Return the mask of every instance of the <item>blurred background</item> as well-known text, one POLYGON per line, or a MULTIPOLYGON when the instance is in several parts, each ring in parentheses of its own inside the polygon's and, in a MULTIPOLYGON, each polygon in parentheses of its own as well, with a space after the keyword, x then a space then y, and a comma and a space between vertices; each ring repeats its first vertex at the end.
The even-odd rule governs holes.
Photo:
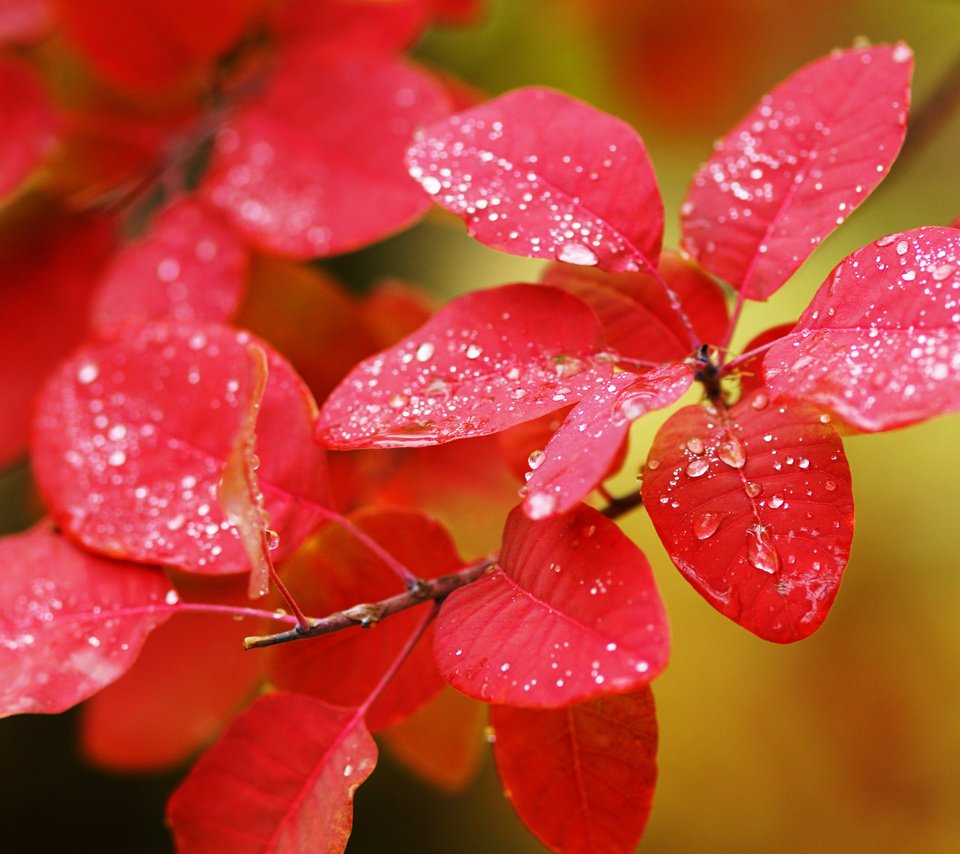
MULTIPOLYGON (((858 510, 853 556, 832 614, 813 638, 786 648, 763 643, 718 615, 693 592, 671 565, 643 513, 629 516, 623 525, 652 560, 670 615, 674 642, 671 667, 655 684, 661 734, 659 787, 641 852, 960 852, 960 424, 960 419, 948 416, 908 430, 846 439, 858 510)), ((768 89, 805 62, 860 40, 907 42, 917 54, 912 121, 905 149, 886 181, 768 304, 748 306, 735 347, 765 328, 794 319, 833 266, 852 250, 884 234, 925 224, 946 225, 960 215, 960 3, 953 0, 808 0, 800 5, 752 0, 490 0, 486 13, 474 26, 431 30, 414 54, 491 95, 528 83, 555 86, 630 121, 643 136, 657 170, 667 211, 666 246, 677 245, 679 207, 690 176, 718 138, 768 89)), ((74 714, 54 718, 24 717, 0 722, 0 849, 11 851, 166 851, 170 844, 162 823, 163 802, 181 773, 131 779, 98 772, 78 758, 73 747, 74 714)), ((487 756, 477 779, 459 794, 437 793, 386 757, 358 793, 351 852, 534 852, 543 850, 511 814, 487 756)), ((496 253, 469 240, 458 223, 436 214, 406 233, 327 265, 345 280, 361 282, 388 275, 420 283, 440 301, 465 290, 534 278, 538 264, 496 253)), ((25 527, 32 511, 23 505, 29 474, 21 465, 0 474, 0 525, 5 532, 25 527)), ((665 415, 654 413, 637 424, 630 456, 614 492, 635 488, 637 467, 665 415)))

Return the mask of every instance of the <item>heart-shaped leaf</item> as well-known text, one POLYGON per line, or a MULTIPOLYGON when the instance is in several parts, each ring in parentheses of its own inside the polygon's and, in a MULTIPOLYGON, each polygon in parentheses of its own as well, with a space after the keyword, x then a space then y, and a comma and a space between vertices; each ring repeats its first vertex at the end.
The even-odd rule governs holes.
POLYGON ((470 234, 484 244, 517 255, 563 261, 615 271, 647 269, 657 265, 663 230, 663 209, 652 166, 640 136, 626 123, 561 93, 547 89, 532 87, 515 90, 428 128, 408 151, 409 171, 438 203, 465 219, 470 234))
POLYGON ((960 410, 960 233, 956 229, 931 227, 886 236, 852 254, 836 267, 799 320, 793 332, 771 348, 763 362, 765 383, 773 395, 808 401, 835 414, 844 421, 864 431, 875 432, 905 426, 937 415, 960 410))
POLYGON ((248 347, 255 343, 267 352, 269 375, 257 424, 260 464, 258 479, 272 527, 280 536, 278 556, 291 552, 324 515, 329 502, 324 452, 311 441, 316 409, 308 391, 283 358, 249 334, 218 326, 158 324, 125 329, 110 341, 88 344, 58 369, 40 396, 34 433, 34 466, 37 480, 55 518, 65 531, 96 551, 144 562, 166 564, 198 572, 217 574, 247 570, 250 565, 235 528, 218 504, 218 487, 249 399, 250 369, 248 347))
POLYGON ((582 301, 555 288, 518 284, 467 294, 444 307, 413 335, 357 366, 324 403, 318 424, 317 439, 331 448, 392 447, 426 445, 493 433, 575 402, 605 379, 612 367, 594 359, 603 349, 602 333, 596 316, 582 301))
POLYGON ((903 43, 892 46, 859 47, 833 53, 801 69, 762 99, 756 107, 716 145, 715 153, 696 173, 682 208, 683 245, 705 269, 741 290, 747 298, 764 300, 774 293, 814 250, 880 182, 897 155, 905 137, 913 54, 903 43))
POLYGON ((557 709, 528 709, 494 705, 490 711, 494 756, 504 790, 523 822, 550 850, 567 854, 631 854, 640 840, 650 814, 657 774, 656 758, 658 735, 652 691, 648 687, 634 693, 599 698, 557 709))
POLYGON ((570 510, 598 486, 627 436, 631 424, 645 413, 671 405, 688 390, 693 380, 693 371, 688 365, 677 363, 639 375, 624 371, 613 375, 605 385, 577 404, 542 452, 531 454, 529 461, 532 471, 523 505, 526 512, 534 520, 570 510))
POLYGON ((549 709, 603 694, 628 692, 649 683, 666 665, 669 643, 665 613, 646 558, 615 524, 594 509, 582 504, 569 513, 540 522, 531 522, 519 507, 508 516, 498 567, 472 584, 455 591, 445 601, 437 621, 434 650, 441 673, 456 688, 471 697, 490 702, 549 709))
POLYGON ((28 532, 0 539, 0 688, 0 716, 22 713, 58 713, 70 708, 120 677, 134 662, 149 632, 168 618, 172 610, 166 597, 176 595, 162 572, 105 559, 81 550, 53 530, 49 523, 42 522, 28 532))
POLYGON ((212 162, 200 192, 223 212, 250 242, 270 252, 300 258, 325 256, 359 248, 413 223, 429 208, 429 202, 405 174, 402 154, 415 129, 448 113, 447 97, 438 82, 400 60, 380 55, 346 56, 342 51, 298 51, 277 68, 268 86, 218 132, 212 162))
POLYGON ((344 849, 351 830, 353 793, 374 769, 378 752, 357 710, 334 707, 307 696, 277 692, 262 697, 233 722, 222 738, 199 760, 169 802, 167 813, 179 851, 189 852, 229 850, 235 854, 309 851, 321 854, 338 854, 344 849))
POLYGON ((720 612, 764 639, 786 644, 806 637, 821 625, 835 597, 849 555, 853 532, 853 503, 850 474, 839 436, 827 417, 806 406, 774 406, 764 392, 756 392, 724 412, 701 406, 686 407, 669 418, 657 435, 643 473, 642 498, 656 530, 672 560, 691 584, 720 612))

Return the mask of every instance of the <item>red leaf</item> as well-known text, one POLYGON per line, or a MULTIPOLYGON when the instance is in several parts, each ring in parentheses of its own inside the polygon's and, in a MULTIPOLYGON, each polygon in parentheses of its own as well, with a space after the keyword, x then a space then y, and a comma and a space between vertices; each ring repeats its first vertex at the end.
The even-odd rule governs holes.
MULTIPOLYGON (((740 394, 741 399, 753 392, 763 390, 764 384, 761 369, 766 350, 737 364, 735 374, 739 380, 740 394)), ((794 322, 775 326, 755 336, 743 349, 744 354, 773 343, 788 335, 795 327, 794 322)))
POLYGON ((541 453, 530 457, 532 471, 523 505, 525 512, 533 519, 541 519, 553 514, 567 512, 593 491, 603 479, 627 436, 631 423, 646 413, 672 404, 688 390, 693 380, 693 372, 690 366, 678 363, 654 370, 639 376, 629 372, 616 373, 606 385, 583 400, 576 406, 541 453))
POLYGON ((112 0, 85 0, 81 4, 70 0, 55 0, 58 16, 69 41, 108 82, 138 90, 154 90, 171 86, 197 71, 235 43, 266 5, 266 0, 205 0, 201 3, 184 0, 128 0, 120 4, 112 0))
POLYGON ((52 11, 47 0, 0 0, 0 44, 36 42, 46 35, 52 24, 52 11))
POLYGON ((743 291, 747 298, 765 300, 788 279, 820 242, 858 206, 883 177, 899 151, 905 135, 912 61, 912 52, 904 45, 861 47, 836 52, 805 67, 769 93, 717 146, 714 154, 695 175, 682 209, 683 246, 709 271, 743 291))
POLYGON ((290 57, 275 73, 268 87, 218 133, 213 160, 200 192, 222 210, 251 243, 269 251, 298 258, 332 255, 367 245, 411 224, 429 208, 429 202, 407 178, 403 165, 403 150, 416 127, 437 120, 449 111, 443 88, 423 73, 395 59, 377 55, 349 56, 336 52, 302 52, 290 57))
MULTIPOLYGON (((524 422, 499 433, 495 437, 496 444, 505 464, 520 482, 528 480, 531 474, 530 457, 544 449, 574 407, 568 406, 530 421, 524 422)), ((516 503, 512 500, 511 507, 516 503)))
POLYGON ((775 407, 761 391, 720 413, 708 407, 690 406, 671 416, 658 433, 643 474, 642 498, 659 536, 680 571, 714 608, 760 637, 782 643, 793 642, 811 634, 823 622, 835 596, 848 559, 853 533, 853 503, 850 474, 840 439, 827 418, 806 407, 775 407))
POLYGON ((550 850, 564 854, 630 854, 639 842, 650 814, 657 774, 656 756, 658 735, 652 691, 647 688, 635 693, 593 699, 580 704, 551 710, 527 709, 493 705, 490 710, 494 755, 504 790, 523 822, 550 850))
POLYGON ((92 325, 101 331, 122 322, 139 323, 167 318, 180 322, 225 322, 235 314, 244 289, 247 261, 245 250, 235 234, 216 216, 189 197, 182 197, 156 215, 145 235, 117 252, 104 273, 91 312, 92 325))
POLYGON ((578 299, 550 287, 518 284, 467 294, 444 307, 413 335, 380 354, 361 363, 331 395, 321 409, 317 439, 331 448, 392 447, 426 445, 493 433, 574 402, 603 381, 610 369, 609 364, 599 364, 591 358, 602 349, 601 329, 594 313, 578 299))
POLYGON ((646 269, 658 262, 663 228, 663 209, 653 169, 642 140, 629 125, 559 92, 533 87, 513 91, 430 127, 407 152, 410 172, 439 204, 464 218, 470 234, 482 243, 521 256, 565 261, 615 271, 646 269))
MULTIPOLYGON (((412 635, 419 630, 430 603, 424 603, 368 628, 357 627, 301 643, 289 644, 270 650, 269 677, 278 688, 309 694, 337 705, 358 706, 371 694, 412 635)), ((308 543, 285 566, 284 581, 303 611, 320 616, 350 608, 362 602, 373 602, 403 591, 396 574, 345 529, 330 525, 308 543)), ((449 536, 439 524, 414 509, 373 508, 352 515, 350 520, 419 577, 432 578, 463 568, 449 536)), ((366 721, 373 732, 407 716, 438 692, 443 684, 434 664, 431 648, 432 627, 428 631, 369 710, 366 721)))
POLYGON ((806 401, 832 412, 848 423, 870 433, 904 426, 941 414, 960 410, 960 232, 951 228, 929 227, 887 236, 849 255, 832 273, 799 320, 793 333, 771 348, 764 361, 765 383, 773 394, 806 401))
POLYGON ((60 120, 39 79, 28 65, 16 59, 0 56, 0 127, 4 128, 0 140, 0 199, 18 188, 22 183, 43 161, 55 146, 60 120))
POLYGON ((476 21, 485 11, 485 0, 431 0, 435 16, 444 23, 465 25, 476 21))
POLYGON ((0 466, 7 464, 26 451, 30 419, 34 398, 43 382, 59 362, 82 340, 89 303, 96 279, 112 245, 112 229, 108 221, 58 217, 45 210, 44 216, 31 218, 12 232, 7 231, 0 249, 0 270, 4 271, 0 285, 0 373, 0 466))
POLYGON ((336 708, 309 697, 278 692, 259 698, 244 714, 237 718, 218 743, 203 755, 168 803, 168 817, 179 852, 228 851, 239 854, 269 851, 281 854, 306 851, 327 854, 343 851, 352 825, 352 803, 355 790, 371 774, 377 760, 377 749, 356 710, 336 708))
POLYGON ((646 684, 665 667, 668 651, 668 630, 665 614, 646 558, 612 521, 584 504, 568 514, 533 523, 517 507, 508 518, 498 567, 477 581, 452 593, 444 603, 437 621, 434 650, 441 673, 456 688, 471 697, 490 702, 549 709, 603 694, 628 692, 646 684))
POLYGON ((61 527, 92 549, 148 563, 158 562, 192 571, 217 574, 245 570, 250 566, 234 525, 227 521, 217 501, 218 484, 240 424, 249 380, 248 345, 260 343, 267 352, 270 371, 257 428, 261 460, 259 480, 273 528, 281 535, 278 556, 292 551, 323 515, 328 502, 324 453, 311 442, 315 406, 304 385, 280 356, 247 334, 220 326, 155 325, 127 329, 110 341, 85 346, 60 368, 40 396, 34 436, 34 465, 39 486, 61 527))
POLYGON ((120 677, 134 662, 148 633, 168 618, 170 608, 165 606, 165 595, 175 595, 167 579, 157 571, 101 558, 80 550, 54 531, 48 523, 42 522, 28 532, 0 540, 0 650, 0 716, 22 713, 57 713, 70 708, 120 677))
MULTIPOLYGON (((152 772, 177 766, 208 745, 232 716, 255 691, 262 678, 262 657, 242 650, 242 638, 250 633, 249 622, 237 623, 221 615, 184 614, 158 628, 151 634, 134 666, 116 682, 94 696, 82 708, 80 739, 84 755, 90 760, 113 770, 128 772, 152 772)), ((238 599, 246 593, 238 590, 238 599)))
MULTIPOLYGON (((594 309, 603 324, 609 345, 620 355, 652 362, 671 361, 687 356, 691 349, 689 334, 662 285, 649 272, 610 274, 596 269, 555 263, 547 267, 541 278, 544 283, 560 287, 580 297, 594 309)), ((658 266, 660 274, 675 293, 701 342, 720 342, 729 321, 724 293, 710 277, 674 252, 664 251, 658 266)))

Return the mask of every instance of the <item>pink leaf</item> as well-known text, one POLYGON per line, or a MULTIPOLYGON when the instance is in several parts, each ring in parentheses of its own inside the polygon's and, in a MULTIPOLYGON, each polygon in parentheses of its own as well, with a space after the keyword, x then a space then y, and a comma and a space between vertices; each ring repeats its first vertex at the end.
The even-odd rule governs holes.
POLYGON ((101 558, 80 550, 54 531, 49 523, 42 522, 28 532, 0 539, 0 697, 0 716, 22 713, 59 713, 84 700, 121 676, 134 662, 148 633, 170 616, 164 600, 174 589, 159 571, 101 558))
POLYGON ((429 203, 404 174, 403 151, 415 128, 444 116, 449 109, 442 87, 423 73, 395 59, 378 55, 346 56, 339 52, 296 52, 275 73, 269 86, 218 133, 212 163, 200 192, 223 211, 246 238, 261 249, 298 258, 331 255, 365 246, 415 222, 429 207, 429 203))
POLYGON ((168 817, 179 852, 228 851, 239 854, 269 851, 281 854, 306 851, 331 854, 344 850, 352 825, 353 793, 374 769, 378 750, 356 710, 333 707, 307 696, 274 692, 257 700, 200 759, 168 803, 168 817))
POLYGON ((650 814, 657 774, 656 756, 658 736, 652 691, 648 687, 635 693, 598 698, 572 706, 548 710, 492 705, 490 714, 495 762, 506 794, 523 822, 550 850, 567 854, 631 854, 640 840, 650 814))
POLYGON ((39 79, 28 65, 16 59, 0 56, 0 127, 4 128, 0 141, 0 199, 16 189, 41 163, 54 147, 60 121, 39 79))
POLYGON ((960 410, 960 232, 951 228, 929 227, 887 236, 849 255, 832 273, 799 320, 793 333, 771 348, 764 361, 765 383, 773 394, 806 401, 830 411, 858 429, 873 432, 905 426, 941 414, 960 410))
POLYGON ((534 87, 515 90, 428 128, 407 153, 411 173, 439 204, 464 218, 473 237, 487 245, 521 256, 565 261, 615 271, 646 269, 658 263, 663 227, 663 209, 653 169, 642 140, 629 125, 559 92, 534 87))
MULTIPOLYGON (((691 350, 689 334, 663 287, 649 272, 611 274, 597 269, 553 262, 540 277, 542 282, 567 290, 583 299, 594 309, 603 324, 608 343, 619 355, 654 362, 668 361, 684 358, 691 350)), ((659 272, 679 300, 701 342, 721 342, 729 320, 724 293, 712 279, 688 261, 668 249, 660 257, 659 272)))
POLYGON ((603 344, 600 326, 594 313, 578 299, 551 287, 518 284, 467 294, 441 309, 419 330, 390 349, 359 364, 326 401, 320 415, 317 436, 322 443, 335 448, 387 447, 425 445, 493 433, 575 402, 604 380, 611 366, 594 361, 603 344))
POLYGON ((861 47, 836 52, 807 66, 769 93, 717 146, 714 154, 695 175, 682 209, 683 246, 709 271, 732 284, 752 299, 766 300, 800 266, 818 244, 860 204, 885 175, 899 151, 905 135, 913 52, 903 44, 892 46, 861 47))
POLYGON ((272 526, 280 535, 279 555, 290 552, 317 523, 328 503, 324 452, 311 441, 316 408, 309 393, 287 363, 266 344, 224 326, 155 325, 128 329, 110 341, 85 346, 60 368, 40 396, 34 436, 34 461, 38 483, 63 530, 96 551, 145 562, 159 562, 197 572, 217 574, 245 570, 250 566, 234 525, 228 521, 217 501, 218 485, 242 419, 250 375, 247 347, 253 342, 266 350, 270 371, 257 428, 261 460, 259 480, 272 526))
POLYGON ((0 44, 4 45, 14 43, 28 43, 37 41, 47 34, 53 23, 53 15, 48 0, 0 0, 0 44))
POLYGON ((443 604, 436 627, 434 650, 441 673, 456 688, 469 696, 489 702, 549 709, 608 693, 624 693, 648 684, 666 665, 669 643, 666 616, 646 558, 612 521, 584 504, 568 514, 533 523, 517 507, 507 520, 498 568, 477 581, 454 592, 443 604))
POLYGON ((783 644, 811 635, 823 622, 835 596, 849 556, 853 532, 853 503, 850 474, 838 434, 825 417, 807 407, 776 407, 761 391, 720 413, 710 407, 692 406, 680 410, 663 425, 655 440, 643 474, 642 497, 658 535, 679 570, 714 608, 760 637, 783 644))
POLYGON ((146 234, 117 252, 104 272, 91 311, 92 326, 100 331, 122 322, 139 323, 167 318, 180 322, 226 322, 236 313, 244 289, 247 264, 246 252, 234 231, 226 226, 220 218, 192 199, 184 197, 167 207, 155 216, 146 234))
POLYGON ((606 384, 581 401, 572 411, 543 451, 530 457, 531 473, 523 506, 528 516, 537 519, 570 510, 583 499, 601 482, 627 436, 631 424, 645 413, 668 406, 684 394, 692 384, 693 370, 686 364, 673 364, 640 375, 624 372, 614 374, 606 384))

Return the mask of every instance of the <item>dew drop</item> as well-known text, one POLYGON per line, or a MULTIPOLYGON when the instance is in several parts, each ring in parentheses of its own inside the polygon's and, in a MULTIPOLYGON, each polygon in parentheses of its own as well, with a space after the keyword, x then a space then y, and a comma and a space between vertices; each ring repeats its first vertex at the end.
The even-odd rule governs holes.
POLYGON ((751 498, 758 498, 762 493, 763 489, 761 484, 753 481, 748 481, 744 486, 744 490, 747 496, 751 498))
POLYGON ((434 355, 435 349, 434 345, 430 342, 426 342, 421 344, 416 351, 415 356, 416 360, 420 362, 427 362, 434 355))
POLYGON ((432 195, 438 194, 442 188, 441 182, 435 176, 426 176, 421 179, 421 184, 426 192, 432 195))
POLYGON ((703 441, 697 437, 693 437, 686 441, 686 449, 691 453, 697 455, 702 455, 705 451, 705 446, 703 441))
POLYGON ((693 530, 694 534, 698 540, 706 540, 713 536, 716 532, 722 520, 726 514, 718 513, 705 512, 696 516, 693 525, 693 530))
POLYGON ((769 398, 765 393, 759 392, 754 397, 751 403, 751 407, 755 410, 763 410, 769 403, 769 398))
POLYGON ((784 503, 784 499, 782 495, 776 494, 770 498, 768 502, 768 506, 774 509, 781 507, 784 503))
POLYGON ((881 247, 885 247, 893 243, 900 237, 899 232, 898 234, 888 235, 878 239, 875 243, 876 246, 881 247))
POLYGON ((561 249, 557 257, 560 261, 582 266, 593 266, 598 263, 598 259, 595 253, 587 247, 578 243, 566 243, 561 249))
POLYGON ((685 470, 687 475, 691 477, 699 477, 706 473, 709 468, 709 464, 707 460, 698 457, 690 461, 685 470))
POLYGON ((717 454, 720 460, 729 466, 736 469, 741 469, 745 465, 746 459, 746 451, 741 441, 737 437, 732 437, 720 444, 717 454))
POLYGON ((173 606, 179 603, 180 599, 179 595, 176 590, 171 589, 167 593, 165 597, 165 603, 169 606, 173 606))
POLYGON ((97 377, 99 373, 99 367, 95 363, 87 362, 82 365, 78 370, 76 376, 78 382, 85 385, 94 381, 97 377))
POLYGON ((766 528, 758 525, 747 529, 747 558, 754 567, 764 572, 771 574, 775 573, 780 567, 780 560, 771 536, 766 528))
POLYGON ((278 533, 271 529, 266 529, 264 533, 267 548, 272 551, 278 549, 280 542, 280 538, 278 533))
POLYGON ((646 464, 646 468, 651 471, 657 470, 661 465, 659 461, 655 459, 651 460, 648 460, 646 464))
POLYGON ((465 352, 466 358, 471 359, 476 359, 480 357, 483 353, 483 349, 479 346, 475 344, 470 344, 467 348, 465 352))
POLYGON ((824 487, 826 490, 832 492, 837 490, 837 484, 833 481, 828 480, 824 483, 824 487))
POLYGON ((526 507, 530 518, 537 520, 545 518, 551 515, 554 511, 556 506, 557 500, 554 495, 540 492, 531 494, 526 498, 526 507))
POLYGON ((528 457, 528 465, 530 469, 535 471, 537 469, 543 464, 546 458, 546 453, 542 450, 533 450, 528 457))

